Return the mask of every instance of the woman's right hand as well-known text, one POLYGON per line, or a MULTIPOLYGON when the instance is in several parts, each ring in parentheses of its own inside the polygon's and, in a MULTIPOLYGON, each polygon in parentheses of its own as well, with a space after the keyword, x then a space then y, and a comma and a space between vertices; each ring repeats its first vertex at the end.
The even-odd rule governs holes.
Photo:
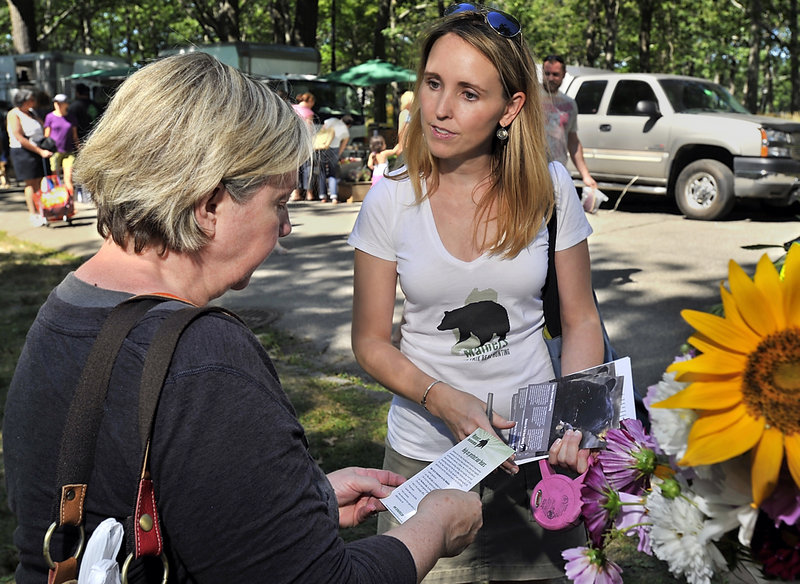
MULTIPOLYGON (((514 427, 515 423, 494 412, 490 421, 487 416, 487 404, 473 395, 455 388, 446 383, 442 382, 433 386, 426 399, 426 406, 429 412, 443 420, 455 438, 456 442, 459 442, 474 432, 476 428, 480 427, 502 439, 497 430, 505 430, 514 427)), ((502 464, 502 469, 511 474, 518 472, 518 466, 510 459, 502 464)))
POLYGON ((39 148, 38 149, 38 155, 45 159, 50 158, 53 154, 53 152, 45 149, 39 148))

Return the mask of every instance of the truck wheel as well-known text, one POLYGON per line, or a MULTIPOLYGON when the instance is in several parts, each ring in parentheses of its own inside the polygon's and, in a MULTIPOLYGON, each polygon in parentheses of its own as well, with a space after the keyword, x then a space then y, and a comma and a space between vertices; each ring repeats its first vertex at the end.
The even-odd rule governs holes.
POLYGON ((733 187, 733 174, 730 168, 717 160, 703 159, 691 163, 682 170, 677 179, 675 187, 675 196, 678 207, 685 216, 692 219, 705 220, 712 220, 721 219, 731 211, 735 202, 733 187))

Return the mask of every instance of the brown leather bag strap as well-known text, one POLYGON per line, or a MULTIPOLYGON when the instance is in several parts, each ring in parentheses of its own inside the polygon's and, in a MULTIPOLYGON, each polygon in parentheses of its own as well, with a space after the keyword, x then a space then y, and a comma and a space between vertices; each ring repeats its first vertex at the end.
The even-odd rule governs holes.
POLYGON ((62 436, 56 475, 54 517, 55 524, 79 526, 83 523, 83 502, 85 498, 79 491, 64 487, 68 485, 86 488, 93 468, 98 435, 108 386, 116 356, 129 332, 147 311, 164 300, 148 297, 134 301, 126 301, 115 307, 106 319, 94 344, 84 367, 78 386, 71 402, 62 436))
POLYGON ((142 469, 134 514, 126 532, 128 538, 127 547, 134 559, 144 556, 159 556, 163 551, 163 540, 155 498, 153 482, 150 478, 149 467, 150 442, 159 399, 173 355, 181 335, 192 322, 204 314, 215 313, 225 314, 241 322, 237 315, 220 307, 206 306, 185 308, 174 312, 165 318, 150 344, 144 363, 139 395, 139 412, 138 416, 139 432, 143 454, 142 469))

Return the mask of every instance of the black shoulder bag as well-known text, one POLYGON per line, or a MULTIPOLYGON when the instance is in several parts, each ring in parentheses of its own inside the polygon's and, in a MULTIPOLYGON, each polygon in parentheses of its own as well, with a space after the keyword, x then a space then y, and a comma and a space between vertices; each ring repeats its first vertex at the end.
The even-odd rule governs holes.
MULTIPOLYGON (((43 553, 49 569, 48 584, 60 584, 77 579, 79 557, 83 549, 85 540, 84 521, 84 504, 90 476, 93 468, 99 429, 109 382, 116 357, 126 337, 143 315, 157 304, 174 298, 157 295, 142 295, 130 299, 115 307, 103 325, 90 353, 68 412, 60 448, 53 515, 54 519, 44 538, 43 553), (50 543, 55 530, 67 526, 77 528, 80 540, 73 556, 59 562, 53 561, 50 554, 50 543)), ((149 469, 149 448, 155 414, 160 394, 175 348, 182 333, 192 321, 204 314, 214 312, 226 314, 240 320, 234 314, 222 308, 207 306, 178 309, 166 317, 154 336, 145 358, 140 388, 138 422, 139 434, 143 455, 137 497, 132 514, 125 521, 125 536, 128 555, 121 571, 122 583, 126 583, 128 567, 133 560, 148 556, 161 557, 164 569, 162 582, 167 582, 169 567, 163 549, 163 541, 156 505, 154 488, 149 469)))

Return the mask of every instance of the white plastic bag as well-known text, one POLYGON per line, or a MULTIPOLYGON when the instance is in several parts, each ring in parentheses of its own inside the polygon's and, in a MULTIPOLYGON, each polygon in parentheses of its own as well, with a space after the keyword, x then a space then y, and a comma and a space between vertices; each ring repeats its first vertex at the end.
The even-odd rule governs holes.
POLYGON ((602 203, 608 200, 608 196, 598 189, 587 187, 583 187, 581 198, 582 204, 585 211, 592 214, 596 213, 602 203))
POLYGON ((120 584, 121 580, 119 564, 116 559, 122 544, 124 533, 123 525, 111 517, 99 524, 88 541, 78 576, 78 584, 120 584))

